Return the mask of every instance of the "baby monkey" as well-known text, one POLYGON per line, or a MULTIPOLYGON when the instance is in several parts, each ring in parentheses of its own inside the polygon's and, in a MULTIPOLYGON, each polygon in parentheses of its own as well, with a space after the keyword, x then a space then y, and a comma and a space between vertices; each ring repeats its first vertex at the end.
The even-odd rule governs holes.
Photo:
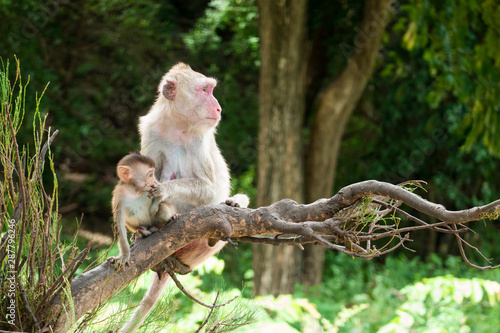
POLYGON ((152 159, 137 152, 123 157, 119 162, 117 166, 117 173, 120 180, 113 191, 112 204, 114 223, 116 227, 120 254, 116 256, 108 258, 109 261, 119 266, 129 266, 130 252, 130 247, 127 238, 127 233, 126 228, 133 232, 140 237, 144 237, 150 235, 171 220, 177 217, 174 206, 169 204, 163 200, 158 182, 155 177, 155 164, 152 159))

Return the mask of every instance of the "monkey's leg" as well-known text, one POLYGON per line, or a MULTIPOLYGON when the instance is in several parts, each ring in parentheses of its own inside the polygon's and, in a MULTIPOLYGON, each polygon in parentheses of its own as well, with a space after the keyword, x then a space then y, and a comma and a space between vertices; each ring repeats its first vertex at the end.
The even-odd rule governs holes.
POLYGON ((135 233, 133 234, 131 238, 131 242, 134 242, 136 238, 144 238, 158 231, 158 230, 172 221, 176 219, 181 215, 178 214, 173 214, 167 222, 161 222, 148 226, 141 226, 137 228, 135 233))
POLYGON ((120 331, 120 333, 131 333, 136 331, 140 326, 165 289, 169 276, 170 275, 165 274, 160 278, 157 274, 153 274, 153 278, 150 286, 146 294, 130 320, 120 331))

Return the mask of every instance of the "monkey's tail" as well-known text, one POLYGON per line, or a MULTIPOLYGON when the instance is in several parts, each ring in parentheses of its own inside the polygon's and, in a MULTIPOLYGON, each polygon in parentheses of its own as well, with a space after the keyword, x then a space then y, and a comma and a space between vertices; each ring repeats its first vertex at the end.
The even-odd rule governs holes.
POLYGON ((168 274, 164 274, 160 279, 157 273, 155 273, 151 284, 146 294, 138 307, 129 321, 119 332, 122 333, 132 333, 136 331, 140 326, 152 308, 154 306, 165 289, 169 276, 168 274))

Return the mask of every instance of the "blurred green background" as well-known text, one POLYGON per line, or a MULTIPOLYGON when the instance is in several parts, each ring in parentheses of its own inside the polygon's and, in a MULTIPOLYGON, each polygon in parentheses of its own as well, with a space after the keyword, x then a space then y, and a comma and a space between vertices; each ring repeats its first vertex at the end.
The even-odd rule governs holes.
MULTIPOLYGON (((30 77, 27 105, 33 109, 35 92, 41 93, 49 81, 41 106, 51 128, 61 130, 53 145, 59 182, 60 202, 64 233, 69 237, 76 231, 77 220, 82 220, 81 242, 96 239, 93 256, 111 246, 112 236, 110 206, 111 192, 116 182, 115 165, 122 156, 139 147, 137 121, 152 105, 158 80, 175 62, 184 61, 197 71, 218 78, 219 84, 214 93, 223 108, 223 118, 218 130, 217 141, 231 169, 234 190, 256 196, 259 77, 259 25, 257 3, 251 0, 178 1, 112 0, 70 1, 0 0, 0 56, 3 60, 20 58, 23 78, 30 77)), ((393 3, 391 20, 384 35, 375 70, 345 130, 336 175, 334 191, 346 185, 366 179, 376 179, 396 183, 410 179, 421 179, 428 182, 426 198, 453 210, 484 204, 500 198, 500 57, 500 7, 496 1, 402 1, 393 3)), ((368 262, 327 251, 322 285, 316 290, 304 290, 297 286, 293 311, 267 308, 267 315, 277 322, 284 322, 302 332, 309 317, 320 323, 325 331, 372 332, 401 317, 402 307, 413 298, 397 290, 418 283, 424 278, 444 275, 454 286, 452 276, 500 281, 500 272, 480 272, 467 268, 458 256, 456 243, 450 235, 423 232, 413 235, 416 253, 400 250, 386 258, 368 262), (314 302, 321 319, 306 305, 314 302), (344 324, 334 324, 341 315, 347 316, 344 324), (302 296, 310 301, 301 303, 302 296)), ((308 96, 330 82, 346 65, 346 48, 356 37, 365 2, 310 0, 308 4, 308 39, 321 39, 310 51, 317 61, 317 70, 310 78, 308 96)), ((460 319, 456 329, 448 327, 448 331, 489 332, 500 324, 499 304, 488 303, 488 287, 485 293, 460 303, 441 295, 420 302, 418 306, 427 310, 414 320, 420 327, 435 328, 437 315, 460 319)), ((243 288, 244 296, 251 297, 252 258, 251 247, 241 243, 239 250, 227 249, 218 257, 225 261, 225 269, 219 273, 229 288, 243 288)), ((497 264, 500 260, 500 226, 495 221, 474 224, 475 233, 466 238, 497 264)), ((30 142, 33 134, 28 113, 19 142, 30 142)), ((315 100, 309 96, 305 110, 312 110, 315 100)), ((206 283, 204 290, 210 291, 210 276, 202 276, 206 283)), ((425 280, 426 285, 439 289, 433 280, 425 280)))

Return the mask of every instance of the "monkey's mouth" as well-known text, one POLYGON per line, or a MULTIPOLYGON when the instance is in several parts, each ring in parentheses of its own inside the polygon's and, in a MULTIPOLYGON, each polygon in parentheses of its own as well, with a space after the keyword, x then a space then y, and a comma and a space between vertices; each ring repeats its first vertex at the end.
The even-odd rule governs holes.
POLYGON ((220 119, 220 117, 206 117, 205 119, 209 121, 210 122, 218 122, 220 119))
POLYGON ((144 186, 140 189, 142 193, 143 192, 149 192, 155 189, 155 187, 149 186, 144 186))

